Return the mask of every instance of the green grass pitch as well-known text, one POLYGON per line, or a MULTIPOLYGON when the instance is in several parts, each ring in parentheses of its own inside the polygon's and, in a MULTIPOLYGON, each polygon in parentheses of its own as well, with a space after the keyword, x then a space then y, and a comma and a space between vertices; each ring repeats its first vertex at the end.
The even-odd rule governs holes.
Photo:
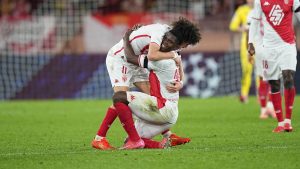
MULTIPOLYGON (((180 101, 179 106, 180 113, 177 123, 172 130, 179 135, 191 137, 192 141, 188 144, 164 150, 151 150, 147 149, 127 151, 123 150, 109 151, 100 151, 91 148, 90 144, 97 130, 107 108, 111 104, 111 100, 66 100, 44 101, 0 101, 0 169, 46 169, 50 168, 61 169, 109 169, 113 168, 118 169, 136 168, 147 169, 169 168, 188 169, 236 169, 300 169, 300 107, 300 97, 297 97, 294 106, 293 122, 294 132, 275 134, 271 132, 277 123, 274 119, 260 120, 258 103, 253 96, 248 104, 240 104, 235 96, 205 99, 191 99, 185 98, 180 101)), ((115 146, 121 147, 125 134, 117 119, 108 134, 109 141, 115 146)))

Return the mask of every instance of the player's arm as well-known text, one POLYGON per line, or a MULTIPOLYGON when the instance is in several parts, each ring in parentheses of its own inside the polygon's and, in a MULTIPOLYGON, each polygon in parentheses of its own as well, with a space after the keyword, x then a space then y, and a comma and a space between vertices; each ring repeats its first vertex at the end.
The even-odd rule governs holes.
MULTIPOLYGON (((246 47, 247 48, 248 48, 249 34, 249 28, 251 24, 253 11, 252 11, 248 14, 247 21, 247 25, 248 29, 246 33, 246 45, 245 43, 246 47)), ((253 64, 254 62, 254 55, 250 55, 248 52, 248 59, 249 63, 253 64)), ((256 31, 255 35, 257 33, 256 31)))
POLYGON ((248 45, 248 52, 250 56, 253 56, 255 54, 254 41, 255 35, 257 32, 257 28, 259 27, 259 23, 261 19, 262 13, 260 2, 260 0, 255 0, 254 5, 253 11, 253 15, 251 17, 251 22, 249 30, 248 45))
POLYGON ((248 45, 248 52, 250 56, 253 56, 255 53, 254 40, 255 34, 257 31, 258 26, 259 28, 259 20, 253 19, 250 26, 249 30, 248 45))
POLYGON ((181 84, 183 82, 184 78, 184 71, 183 67, 182 62, 180 62, 179 67, 180 78, 181 84))
POLYGON ((182 89, 183 88, 184 72, 183 65, 181 59, 181 57, 179 57, 180 61, 178 65, 180 77, 180 81, 179 82, 175 82, 167 85, 166 88, 170 93, 174 93, 182 89))
POLYGON ((242 32, 246 29, 242 26, 241 25, 242 20, 241 18, 241 11, 240 13, 241 8, 238 8, 235 13, 232 19, 231 20, 229 27, 230 30, 234 32, 242 32))
POLYGON ((135 54, 133 49, 129 41, 129 38, 130 34, 134 31, 131 29, 129 30, 125 33, 125 34, 123 38, 124 51, 127 61, 127 62, 131 63, 135 65, 139 65, 139 56, 135 54))
POLYGON ((177 57, 176 52, 163 52, 159 51, 160 49, 160 45, 156 44, 158 43, 151 42, 149 45, 149 50, 147 56, 150 61, 154 61, 166 59, 173 59, 177 57))
MULTIPOLYGON (((129 41, 129 37, 133 30, 128 30, 125 34, 123 38, 124 51, 127 61, 128 62, 133 64, 144 68, 148 68, 148 59, 146 55, 137 55, 135 54, 133 49, 129 41)), ((150 64, 151 69, 155 69, 155 66, 151 66, 150 64)))

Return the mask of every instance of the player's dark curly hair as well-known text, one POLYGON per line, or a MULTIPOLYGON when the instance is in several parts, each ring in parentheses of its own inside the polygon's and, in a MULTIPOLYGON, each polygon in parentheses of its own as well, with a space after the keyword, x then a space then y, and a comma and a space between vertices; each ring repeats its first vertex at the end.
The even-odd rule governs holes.
POLYGON ((172 34, 176 36, 178 45, 179 44, 186 43, 193 45, 194 45, 200 41, 201 37, 201 35, 197 26, 187 19, 182 17, 180 17, 179 20, 172 23, 172 28, 170 31, 172 34))

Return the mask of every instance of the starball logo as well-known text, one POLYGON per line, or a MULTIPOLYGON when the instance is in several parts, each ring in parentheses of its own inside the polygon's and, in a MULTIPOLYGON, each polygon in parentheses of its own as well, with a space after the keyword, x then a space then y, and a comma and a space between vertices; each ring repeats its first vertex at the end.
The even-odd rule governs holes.
POLYGON ((280 25, 281 22, 284 16, 283 10, 281 9, 280 5, 273 5, 271 12, 269 14, 270 20, 273 24, 273 25, 277 26, 275 25, 280 25))

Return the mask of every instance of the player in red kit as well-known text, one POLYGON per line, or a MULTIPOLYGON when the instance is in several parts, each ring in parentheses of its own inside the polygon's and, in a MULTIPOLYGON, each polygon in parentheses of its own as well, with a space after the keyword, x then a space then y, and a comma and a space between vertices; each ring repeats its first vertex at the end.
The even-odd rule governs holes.
POLYGON ((272 100, 278 122, 278 126, 272 132, 278 133, 286 131, 290 133, 293 129, 291 123, 292 111, 296 92, 294 85, 294 77, 296 69, 297 59, 297 54, 295 42, 295 38, 292 21, 293 17, 293 13, 300 21, 300 0, 255 0, 253 16, 252 15, 253 20, 250 26, 249 32, 248 51, 250 55, 255 55, 255 49, 253 44, 256 30, 258 27, 260 19, 263 23, 264 27, 263 45, 264 53, 261 63, 263 67, 263 78, 269 81, 271 86, 272 100), (284 88, 285 111, 286 115, 284 120, 282 109, 282 101, 280 90, 280 80, 281 76, 283 80, 284 88))

